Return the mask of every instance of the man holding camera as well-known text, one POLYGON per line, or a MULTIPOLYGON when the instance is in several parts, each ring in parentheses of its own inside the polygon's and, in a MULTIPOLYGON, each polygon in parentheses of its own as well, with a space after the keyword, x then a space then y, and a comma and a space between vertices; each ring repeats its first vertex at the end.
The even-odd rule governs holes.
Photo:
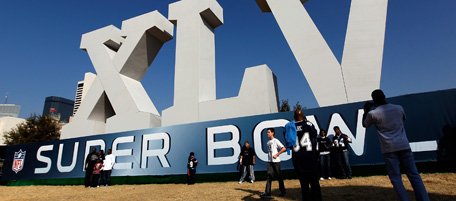
POLYGON ((405 188, 402 182, 402 178, 400 170, 400 164, 403 166, 414 190, 415 197, 417 201, 425 200, 429 200, 429 198, 424 185, 415 164, 412 151, 411 151, 408 139, 407 139, 403 123, 406 118, 404 110, 401 106, 387 103, 383 91, 378 89, 373 91, 371 95, 374 103, 366 102, 364 106, 363 126, 367 128, 374 124, 376 127, 380 141, 382 153, 384 157, 387 172, 396 193, 400 200, 410 200, 408 196, 405 188), (372 106, 376 106, 376 109, 370 111, 372 106))

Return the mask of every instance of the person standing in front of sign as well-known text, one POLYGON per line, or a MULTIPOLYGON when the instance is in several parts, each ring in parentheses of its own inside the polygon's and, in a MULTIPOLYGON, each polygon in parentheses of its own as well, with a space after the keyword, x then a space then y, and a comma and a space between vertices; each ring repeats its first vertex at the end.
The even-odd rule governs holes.
POLYGON ((364 106, 363 126, 367 128, 373 125, 376 127, 388 175, 397 195, 401 201, 410 200, 404 187, 400 170, 400 165, 402 165, 413 188, 416 200, 421 201, 428 201, 429 198, 425 187, 415 164, 414 159, 404 127, 403 122, 406 118, 404 110, 401 106, 387 103, 384 93, 379 89, 372 91, 371 96, 374 102, 373 104, 370 102, 366 102, 364 106), (377 108, 371 111, 370 110, 374 104, 377 108))
POLYGON ((333 149, 335 153, 337 163, 340 175, 339 175, 341 179, 352 179, 352 173, 351 168, 349 162, 349 156, 348 143, 352 143, 352 140, 345 134, 343 134, 338 126, 334 126, 333 130, 336 134, 333 138, 334 147, 333 149))
POLYGON ((326 136, 326 131, 322 129, 318 138, 317 139, 317 147, 316 149, 320 156, 320 173, 321 175, 320 180, 322 180, 326 179, 331 180, 331 176, 330 155, 330 149, 332 146, 332 142, 330 138, 326 136))
POLYGON ((295 120, 294 125, 296 128, 296 143, 293 147, 292 162, 299 179, 301 187, 302 200, 307 201, 307 200, 318 201, 322 200, 320 184, 319 183, 319 176, 318 172, 319 170, 318 157, 316 149, 317 144, 316 139, 318 134, 314 126, 311 122, 307 121, 301 109, 296 109, 294 115, 295 120), (309 184, 311 188, 309 192, 309 184))
POLYGON ((279 157, 279 155, 286 151, 286 149, 280 141, 275 138, 274 139, 275 129, 273 128, 268 128, 267 131, 267 136, 270 140, 267 142, 268 152, 267 178, 266 188, 264 194, 260 195, 261 198, 272 198, 271 195, 271 185, 274 174, 278 175, 277 176, 277 179, 279 183, 279 189, 281 193, 279 196, 282 197, 286 196, 286 193, 284 184, 283 179, 281 173, 281 161, 279 157))
POLYGON ((93 172, 91 182, 92 183, 90 187, 90 188, 99 187, 98 183, 101 171, 101 170, 103 167, 103 165, 100 159, 97 159, 93 169, 93 172))
POLYGON ((188 171, 188 185, 192 185, 195 184, 196 167, 198 163, 197 159, 194 156, 194 152, 191 152, 188 159, 188 165, 187 163, 188 171))
POLYGON ((106 154, 105 159, 103 162, 103 172, 102 170, 103 182, 103 183, 106 188, 109 184, 110 186, 110 180, 113 167, 114 163, 114 156, 110 153, 112 153, 112 150, 110 149, 107 150, 107 156, 106 154))
POLYGON ((239 184, 242 184, 248 172, 249 174, 250 183, 254 183, 255 179, 254 173, 255 157, 255 153, 254 149, 250 147, 250 145, 248 141, 246 141, 243 148, 242 147, 240 158, 240 162, 242 174, 240 179, 239 184))
POLYGON ((97 152, 96 153, 96 148, 92 148, 92 152, 87 155, 85 163, 85 167, 84 168, 86 172, 85 177, 85 187, 89 187, 91 184, 91 178, 93 173, 93 169, 97 159, 98 159, 97 152))
MULTIPOLYGON (((103 150, 99 150, 98 155, 99 160, 100 158, 100 160, 102 164, 105 159, 105 155, 103 150)), ((97 186, 101 186, 100 185, 102 178, 104 178, 103 174, 103 170, 102 169, 101 174, 97 182, 97 186)))

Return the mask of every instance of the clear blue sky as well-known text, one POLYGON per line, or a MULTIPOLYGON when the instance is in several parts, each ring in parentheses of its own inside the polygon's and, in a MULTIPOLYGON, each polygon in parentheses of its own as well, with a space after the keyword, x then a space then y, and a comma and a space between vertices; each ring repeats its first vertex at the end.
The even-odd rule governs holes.
MULTIPOLYGON (((155 10, 168 17, 168 4, 176 0, 123 1, 111 0, 84 0, 76 1, 45 0, 41 1, 3 1, 0 10, 0 98, 9 93, 8 103, 21 105, 20 117, 27 118, 32 113, 42 114, 45 96, 58 96, 74 100, 77 81, 82 80, 85 72, 95 72, 87 53, 79 49, 81 35, 99 28, 112 24, 121 29, 121 21, 155 10)), ((381 85, 387 96, 394 96, 452 88, 456 86, 456 1, 449 0, 426 1, 422 0, 389 0, 381 85)), ((304 106, 310 108, 319 107, 295 59, 271 13, 262 13, 254 0, 219 0, 219 4, 224 8, 224 24, 216 29, 216 62, 217 98, 237 96, 246 67, 267 64, 278 78, 279 92, 280 99, 289 99, 291 105, 299 101, 304 106), (289 90, 292 85, 302 88, 300 94, 289 90)), ((341 61, 350 4, 350 0, 311 0, 304 4, 314 21, 338 59, 341 61)), ((148 71, 142 82, 159 112, 173 105, 175 39, 165 44, 148 71)), ((0 103, 5 102, 2 97, 0 103)))

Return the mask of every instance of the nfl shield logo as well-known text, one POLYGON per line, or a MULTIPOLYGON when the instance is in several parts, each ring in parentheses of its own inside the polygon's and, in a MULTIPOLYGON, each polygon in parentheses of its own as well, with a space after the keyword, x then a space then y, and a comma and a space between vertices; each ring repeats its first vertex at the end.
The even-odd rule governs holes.
POLYGON ((16 174, 23 169, 24 162, 25 158, 26 151, 22 151, 20 148, 19 152, 15 152, 14 157, 14 159, 12 169, 16 174))

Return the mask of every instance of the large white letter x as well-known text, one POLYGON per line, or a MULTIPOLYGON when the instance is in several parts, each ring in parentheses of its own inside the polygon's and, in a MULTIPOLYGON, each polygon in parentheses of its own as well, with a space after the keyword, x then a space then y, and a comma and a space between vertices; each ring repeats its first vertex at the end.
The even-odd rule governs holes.
POLYGON ((161 118, 154 105, 140 82, 157 54, 164 43, 172 39, 173 29, 173 24, 157 11, 155 11, 123 21, 121 30, 111 25, 82 35, 81 49, 86 50, 98 74, 73 120, 62 129, 61 139, 78 137, 92 134, 107 133, 141 129, 161 126, 161 118))

